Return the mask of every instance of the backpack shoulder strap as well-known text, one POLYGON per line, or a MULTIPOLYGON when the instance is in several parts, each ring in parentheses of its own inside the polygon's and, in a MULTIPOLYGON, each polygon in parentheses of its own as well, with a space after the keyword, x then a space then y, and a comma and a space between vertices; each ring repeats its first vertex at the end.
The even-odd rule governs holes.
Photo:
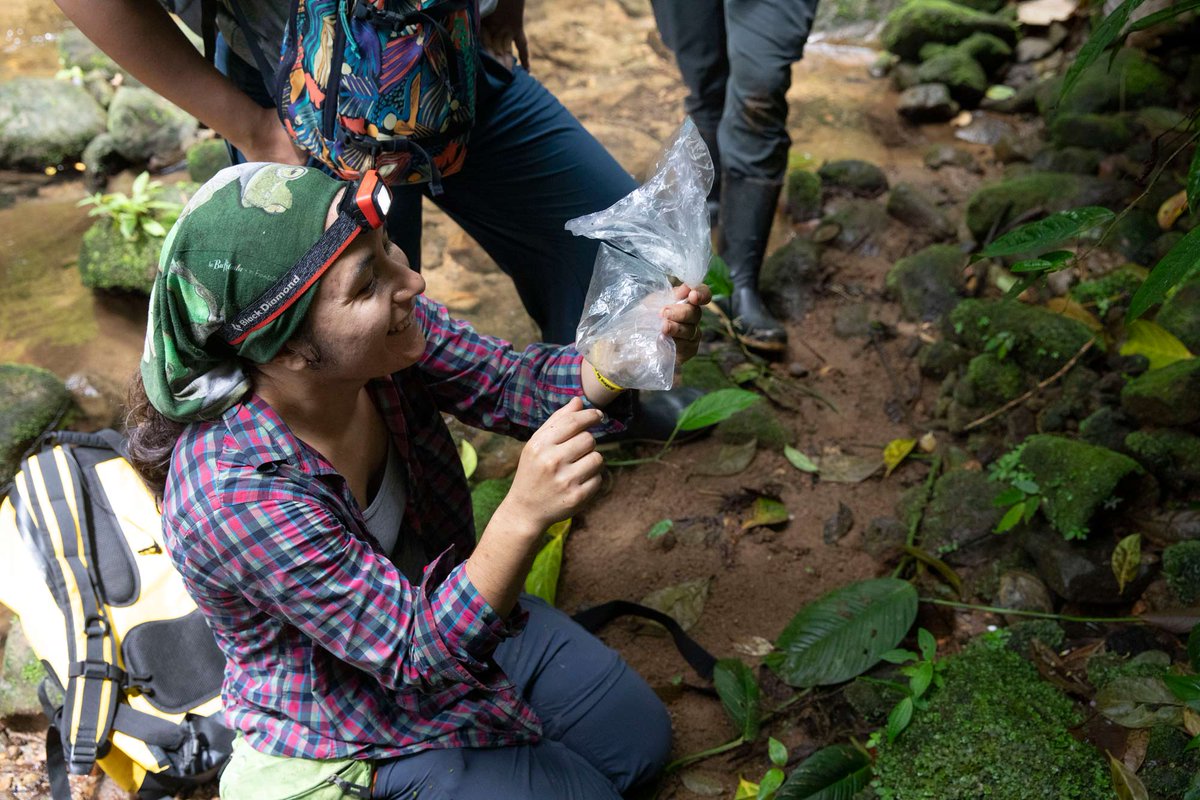
POLYGON ((705 680, 712 680, 714 669, 717 659, 688 635, 674 618, 658 610, 628 601, 614 600, 578 612, 572 616, 573 620, 590 632, 594 632, 612 620, 622 616, 636 616, 648 619, 658 623, 667 629, 680 653, 692 668, 705 680))
POLYGON ((123 671, 118 668, 116 643, 95 580, 93 559, 90 550, 90 522, 82 472, 69 447, 59 445, 44 450, 26 460, 25 471, 44 509, 40 519, 53 556, 47 566, 63 582, 67 602, 63 609, 68 647, 68 662, 62 720, 63 741, 68 770, 73 774, 87 774, 109 738, 124 679, 123 671))

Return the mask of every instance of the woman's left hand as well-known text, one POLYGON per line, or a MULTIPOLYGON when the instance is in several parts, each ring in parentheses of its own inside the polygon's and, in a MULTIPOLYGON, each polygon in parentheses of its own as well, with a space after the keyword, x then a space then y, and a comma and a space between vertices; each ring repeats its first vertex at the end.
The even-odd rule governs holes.
POLYGON ((712 295, 710 288, 703 284, 695 288, 682 284, 672 290, 677 301, 681 301, 663 308, 661 315, 664 319, 662 332, 674 339, 677 353, 677 363, 682 364, 696 355, 701 335, 700 326, 702 307, 711 301, 712 295))
POLYGON ((507 69, 512 71, 518 61, 523 68, 528 71, 530 66, 528 43, 524 29, 524 10, 525 0, 499 0, 493 12, 481 21, 481 37, 483 47, 507 69), (517 56, 514 60, 513 51, 515 46, 517 56))

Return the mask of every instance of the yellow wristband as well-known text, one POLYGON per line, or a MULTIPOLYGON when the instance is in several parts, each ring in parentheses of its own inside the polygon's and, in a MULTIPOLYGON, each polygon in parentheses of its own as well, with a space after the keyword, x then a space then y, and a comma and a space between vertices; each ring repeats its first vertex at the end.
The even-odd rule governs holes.
POLYGON ((602 386, 610 391, 619 393, 625 391, 625 389, 601 374, 597 368, 593 365, 593 371, 596 378, 602 386))

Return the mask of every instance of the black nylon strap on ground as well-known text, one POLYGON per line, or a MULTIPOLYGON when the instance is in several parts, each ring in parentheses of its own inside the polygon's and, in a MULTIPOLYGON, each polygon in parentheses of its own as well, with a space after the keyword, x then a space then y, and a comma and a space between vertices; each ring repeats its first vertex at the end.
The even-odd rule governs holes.
POLYGON ((717 659, 685 633, 677 621, 663 612, 629 601, 615 600, 578 612, 571 617, 574 621, 590 632, 595 632, 613 619, 623 616, 637 616, 657 622, 668 630, 678 650, 690 666, 705 680, 712 680, 713 672, 717 659))

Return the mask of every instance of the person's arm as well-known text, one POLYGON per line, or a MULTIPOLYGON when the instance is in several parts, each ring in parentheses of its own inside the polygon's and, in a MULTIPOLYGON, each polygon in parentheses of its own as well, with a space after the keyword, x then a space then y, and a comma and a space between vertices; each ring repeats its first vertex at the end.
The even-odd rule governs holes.
POLYGON ((307 158, 295 147, 273 108, 262 108, 214 68, 191 44, 156 0, 55 0, 63 12, 95 44, 141 83, 185 110, 222 135, 251 160, 303 164, 307 158))

